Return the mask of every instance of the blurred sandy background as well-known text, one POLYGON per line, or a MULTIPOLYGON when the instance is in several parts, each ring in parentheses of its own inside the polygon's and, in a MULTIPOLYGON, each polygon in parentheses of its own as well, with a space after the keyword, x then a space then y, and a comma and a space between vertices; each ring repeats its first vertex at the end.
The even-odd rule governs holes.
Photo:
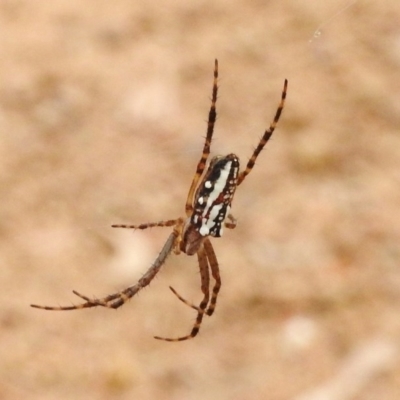
POLYGON ((400 210, 400 9, 398 0, 358 1, 337 16, 338 11, 351 1, 209 1, 1 0, 0 5, 0 299, 0 399, 186 399, 359 400, 400 398, 400 210), (111 229, 110 224, 156 221, 183 215, 185 199, 203 145, 211 88, 214 57, 220 61, 220 91, 213 154, 235 152, 245 161, 275 113, 285 77, 289 80, 288 100, 277 130, 233 202, 238 228, 213 241, 219 258, 223 283, 216 314, 205 320, 198 338, 179 345, 156 341, 151 336, 181 336, 189 331, 195 315, 169 292, 169 284, 193 302, 201 297, 196 258, 173 255, 152 285, 119 311, 100 309, 59 313, 31 309, 28 304, 67 305, 78 301, 70 290, 100 297, 134 283, 153 261, 169 233, 169 228, 140 232, 111 229))

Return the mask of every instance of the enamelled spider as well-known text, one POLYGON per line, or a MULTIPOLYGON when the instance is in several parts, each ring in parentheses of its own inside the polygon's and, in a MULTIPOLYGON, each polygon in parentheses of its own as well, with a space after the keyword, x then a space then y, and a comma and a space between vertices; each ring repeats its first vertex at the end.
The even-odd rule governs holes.
POLYGON ((234 154, 213 157, 206 170, 206 164, 210 153, 210 149, 216 117, 216 106, 218 87, 218 61, 215 60, 211 105, 208 118, 208 127, 202 154, 197 166, 193 180, 191 184, 185 206, 186 216, 175 219, 136 225, 111 225, 115 228, 144 229, 152 227, 174 227, 157 258, 145 274, 139 279, 137 283, 119 292, 100 298, 90 298, 75 291, 72 292, 85 301, 79 305, 53 307, 36 305, 31 307, 48 310, 74 310, 101 306, 116 309, 123 305, 136 294, 150 283, 159 271, 172 251, 176 254, 184 253, 188 255, 197 255, 199 265, 203 298, 198 306, 192 304, 183 298, 171 287, 172 292, 184 303, 197 311, 197 318, 189 334, 176 338, 154 337, 158 339, 172 342, 186 340, 194 337, 198 334, 204 315, 211 316, 214 312, 221 283, 218 261, 209 237, 221 237, 223 233, 223 225, 227 228, 232 229, 236 227, 236 220, 230 213, 231 204, 237 187, 241 184, 254 167, 256 159, 270 138, 278 122, 284 107, 288 83, 285 79, 280 103, 271 126, 266 130, 243 171, 239 172, 239 158, 234 154), (210 271, 215 282, 210 296, 210 271))

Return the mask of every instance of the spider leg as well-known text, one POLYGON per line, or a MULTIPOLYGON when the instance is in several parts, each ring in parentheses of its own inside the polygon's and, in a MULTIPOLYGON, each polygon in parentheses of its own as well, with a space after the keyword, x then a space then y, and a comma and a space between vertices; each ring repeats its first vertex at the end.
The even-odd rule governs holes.
MULTIPOLYGON (((117 292, 100 299, 94 298, 92 299, 82 294, 75 290, 72 290, 73 294, 74 294, 93 306, 101 306, 105 307, 110 308, 110 302, 113 302, 112 301, 120 298, 123 291, 117 292)), ((128 288, 124 290, 125 292, 128 288)))
POLYGON ((198 311, 197 315, 196 320, 191 331, 188 335, 176 338, 167 338, 163 337, 155 336, 155 339, 167 341, 171 342, 175 342, 187 340, 193 338, 198 334, 203 318, 206 309, 209 302, 209 286, 210 282, 209 271, 209 266, 206 253, 203 247, 201 247, 197 253, 199 263, 201 280, 201 289, 204 295, 202 300, 198 307, 193 306, 184 299, 178 295, 178 298, 186 304, 198 311))
POLYGON ((75 291, 74 294, 83 299, 85 303, 69 306, 59 306, 57 307, 43 306, 32 304, 31 307, 47 310, 63 311, 90 308, 100 306, 116 309, 124 304, 138 292, 149 284, 154 278, 164 264, 167 258, 171 253, 175 245, 177 237, 175 230, 173 231, 168 238, 159 255, 152 265, 136 284, 118 292, 99 299, 92 299, 75 291))
MULTIPOLYGON (((218 262, 215 252, 210 241, 207 239, 204 244, 209 263, 211 267, 212 275, 216 282, 213 291, 212 297, 208 308, 206 312, 208 316, 212 315, 215 309, 218 295, 221 285, 221 281, 218 262)), ((181 296, 174 288, 170 286, 170 290, 175 294, 180 301, 192 308, 200 312, 200 308, 192 303, 191 303, 181 296)), ((236 227, 237 221, 232 214, 228 214, 227 218, 231 222, 225 222, 225 226, 229 229, 233 229, 236 227)))
POLYGON ((119 224, 115 224, 111 225, 111 227, 116 228, 135 229, 139 229, 143 230, 148 228, 157 227, 168 227, 176 225, 178 221, 177 219, 173 219, 173 220, 160 221, 152 223, 146 223, 135 225, 119 224))
POLYGON ((281 97, 281 100, 276 112, 274 119, 270 126, 265 132, 247 164, 246 169, 239 174, 238 181, 238 187, 242 183, 245 178, 251 171, 255 164, 256 159, 272 135, 275 129, 281 115, 282 111, 284 107, 286 96, 287 91, 288 81, 285 79, 281 97))
POLYGON ((221 286, 221 280, 218 261, 214 250, 212 245, 208 237, 204 242, 204 246, 208 261, 211 269, 212 275, 215 281, 215 284, 213 288, 210 303, 206 311, 206 315, 210 316, 214 313, 216 305, 217 299, 221 286))
POLYGON ((198 164, 196 170, 188 195, 185 208, 187 217, 192 215, 193 209, 193 200, 197 184, 205 168, 208 157, 210 153, 210 149, 214 128, 215 123, 217 115, 216 110, 216 106, 218 87, 218 60, 215 60, 213 86, 212 91, 211 106, 209 111, 207 131, 202 155, 198 164))
POLYGON ((192 303, 189 302, 184 298, 180 295, 179 294, 173 287, 169 286, 169 287, 173 294, 175 294, 176 297, 185 304, 197 311, 200 311, 200 308, 192 303))
MULTIPOLYGON (((217 258, 215 252, 209 239, 206 239, 204 243, 205 250, 212 273, 212 275, 215 280, 215 286, 214 284, 211 300, 209 305, 205 313, 209 316, 211 316, 215 310, 217 298, 220 290, 221 284, 221 279, 219 271, 219 267, 217 258)), ((199 307, 188 301, 179 294, 174 288, 170 286, 170 290, 177 296, 180 301, 199 312, 201 312, 199 307)), ((232 229, 236 226, 236 220, 232 215, 227 215, 234 225, 232 229)))

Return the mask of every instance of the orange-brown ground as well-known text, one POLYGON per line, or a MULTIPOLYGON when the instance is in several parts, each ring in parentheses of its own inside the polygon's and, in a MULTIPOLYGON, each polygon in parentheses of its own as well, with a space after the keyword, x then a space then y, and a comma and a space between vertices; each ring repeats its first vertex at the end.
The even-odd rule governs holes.
POLYGON ((0 334, 0 399, 120 399, 323 400, 400 399, 400 10, 398 0, 358 1, 335 17, 345 1, 198 1, 4 0, 0 2, 0 274, 1 289, 0 334), (275 113, 284 79, 289 78, 288 101, 277 130, 248 179, 238 191, 232 207, 239 226, 213 242, 219 258, 223 283, 216 314, 205 320, 198 338, 178 345, 156 341, 152 335, 177 336, 188 333, 195 315, 169 292, 169 284, 193 302, 201 297, 196 257, 172 256, 153 284, 118 312, 102 309, 57 313, 31 309, 28 304, 66 305, 77 301, 71 289, 99 297, 134 283, 155 258, 169 232, 168 228, 137 232, 110 229, 110 224, 154 221, 182 216, 186 197, 205 134, 214 58, 220 61, 219 115, 213 145, 213 153, 235 152, 245 161, 275 113), (321 35, 312 36, 321 24, 321 35))

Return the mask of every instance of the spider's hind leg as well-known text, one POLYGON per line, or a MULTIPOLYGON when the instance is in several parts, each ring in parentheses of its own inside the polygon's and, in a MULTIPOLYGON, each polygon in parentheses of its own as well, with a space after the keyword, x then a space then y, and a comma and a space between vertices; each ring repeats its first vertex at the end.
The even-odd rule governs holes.
POLYGON ((115 309, 120 307, 126 303, 130 299, 137 294, 140 290, 149 285, 164 264, 167 258, 175 247, 178 236, 176 231, 174 230, 169 236, 157 258, 150 267, 135 285, 130 286, 125 289, 101 298, 96 298, 92 299, 76 291, 72 292, 86 302, 81 304, 69 306, 44 306, 33 304, 30 306, 39 309, 59 311, 76 310, 101 306, 108 308, 115 309))
POLYGON ((126 294, 123 293, 126 291, 121 291, 107 296, 103 298, 94 298, 92 299, 87 296, 82 294, 75 290, 73 290, 73 294, 77 296, 86 301, 86 304, 94 306, 100 306, 108 308, 118 308, 129 300, 126 294))
POLYGON ((175 296, 182 302, 186 305, 190 307, 199 312, 200 312, 200 308, 192 303, 188 301, 184 298, 171 286, 169 286, 170 289, 175 296))
MULTIPOLYGON (((217 299, 221 286, 221 280, 218 261, 214 250, 210 241, 207 238, 204 242, 204 247, 206 256, 208 261, 207 262, 210 267, 215 283, 212 292, 211 299, 209 302, 208 307, 205 311, 206 315, 210 316, 214 313, 216 305, 217 299)), ((187 300, 180 295, 174 288, 170 286, 170 290, 175 294, 178 299, 188 306, 192 308, 200 313, 204 313, 204 309, 202 312, 201 305, 197 306, 187 300)), ((236 226, 236 219, 229 213, 228 217, 232 225, 229 229, 234 229, 236 226)), ((229 222, 225 224, 228 227, 229 222)), ((200 270, 201 274, 202 272, 201 268, 200 270)))
POLYGON ((196 319, 191 331, 188 335, 176 338, 168 338, 157 336, 155 336, 156 339, 161 340, 172 342, 184 341, 195 337, 198 333, 209 302, 209 285, 210 281, 209 272, 209 266, 207 256, 205 251, 202 246, 197 253, 200 268, 201 282, 201 288, 204 295, 202 300, 198 307, 195 306, 188 302, 179 295, 172 289, 173 293, 177 295, 178 298, 186 304, 198 311, 196 319))
POLYGON ((204 246, 207 257, 215 283, 213 288, 210 302, 206 311, 206 315, 210 316, 214 313, 218 296, 221 286, 221 280, 218 261, 214 250, 212 245, 208 238, 204 242, 204 246))

